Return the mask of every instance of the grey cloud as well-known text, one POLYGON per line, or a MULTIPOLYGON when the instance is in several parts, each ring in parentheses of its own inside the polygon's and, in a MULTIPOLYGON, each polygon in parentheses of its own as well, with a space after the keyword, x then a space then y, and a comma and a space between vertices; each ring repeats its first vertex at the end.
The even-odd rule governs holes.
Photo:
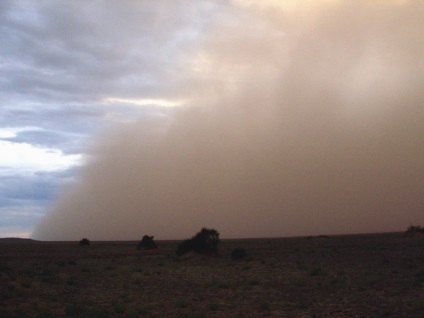
POLYGON ((0 109, 0 127, 34 127, 34 130, 26 130, 17 134, 15 138, 8 138, 8 140, 19 143, 24 142, 37 146, 59 149, 65 153, 82 153, 85 149, 87 143, 92 135, 101 132, 111 125, 120 122, 132 121, 139 117, 151 116, 157 113, 165 113, 167 110, 156 109, 153 107, 144 107, 136 108, 119 104, 101 105, 97 104, 93 105, 81 105, 75 104, 54 106, 54 105, 37 104, 25 109, 20 109, 17 107, 7 107, 0 109))
POLYGON ((0 206, 0 230, 3 234, 7 236, 28 237, 32 230, 33 230, 34 224, 38 223, 42 217, 44 213, 43 212, 47 206, 40 206, 37 202, 30 204, 31 202, 26 201, 24 205, 18 205, 3 207, 0 206))
POLYGON ((64 171, 46 173, 36 173, 29 175, 2 175, 2 182, 0 186, 0 191, 3 203, 7 200, 20 200, 39 201, 43 201, 46 203, 53 199, 56 195, 58 191, 58 185, 64 183, 64 181, 73 179, 70 175, 71 171, 64 171))
POLYGON ((45 1, 36 4, 32 2, 16 1, 9 4, 0 26, 0 40, 8 44, 0 49, 4 72, 2 78, 5 88, 18 94, 44 101, 55 100, 69 101, 94 100, 101 98, 106 94, 114 94, 124 96, 139 96, 164 93, 163 87, 168 73, 175 71, 177 55, 195 45, 192 23, 205 24, 205 13, 201 9, 206 3, 197 5, 167 1, 162 3, 125 1, 118 4, 112 1, 90 2, 74 2, 70 3, 45 1))
POLYGON ((66 153, 81 153, 84 148, 88 136, 100 125, 101 119, 97 113, 85 111, 86 112, 79 112, 71 107, 71 109, 58 109, 54 110, 40 109, 41 110, 33 109, 21 110, 12 108, 0 110, 0 123, 1 127, 34 127, 34 130, 27 130, 19 133, 13 138, 7 140, 19 143, 23 142, 42 147, 59 149, 66 153))
POLYGON ((70 169, 66 171, 62 171, 46 173, 37 173, 30 175, 2 175, 0 186, 0 233, 15 233, 28 236, 33 229, 34 225, 38 223, 45 213, 45 211, 51 203, 51 201, 56 199, 60 187, 72 181, 75 173, 74 169, 70 169))

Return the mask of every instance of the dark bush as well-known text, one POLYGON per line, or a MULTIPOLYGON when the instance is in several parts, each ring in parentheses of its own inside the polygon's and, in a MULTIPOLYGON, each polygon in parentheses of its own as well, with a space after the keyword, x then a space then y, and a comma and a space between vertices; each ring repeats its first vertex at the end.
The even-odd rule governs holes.
POLYGON ((231 254, 231 258, 234 260, 237 260, 246 258, 247 254, 245 249, 243 248, 238 247, 233 250, 231 254))
POLYGON ((406 232, 407 233, 424 233, 424 227, 418 226, 420 225, 415 226, 411 225, 412 226, 409 226, 406 232))
POLYGON ((214 229, 201 228, 203 229, 190 239, 183 241, 178 247, 176 252, 178 256, 180 256, 191 251, 203 254, 211 254, 217 252, 217 246, 219 242, 219 233, 214 229))
POLYGON ((139 243, 137 247, 137 249, 149 250, 153 249, 157 249, 157 244, 156 244, 153 239, 155 237, 153 236, 144 235, 142 239, 139 243))
POLYGON ((178 256, 180 256, 189 252, 193 250, 193 242, 190 240, 186 240, 184 241, 178 245, 177 252, 176 252, 178 256))
POLYGON ((82 238, 84 239, 80 240, 79 245, 82 246, 88 246, 90 245, 90 241, 86 238, 82 238))

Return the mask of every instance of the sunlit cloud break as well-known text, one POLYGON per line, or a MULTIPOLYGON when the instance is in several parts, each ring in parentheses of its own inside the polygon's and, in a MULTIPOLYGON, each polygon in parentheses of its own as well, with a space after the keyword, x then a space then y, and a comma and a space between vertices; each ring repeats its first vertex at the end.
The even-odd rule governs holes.
POLYGON ((119 103, 130 104, 138 106, 153 106, 172 107, 181 106, 186 104, 188 102, 185 100, 181 100, 159 99, 137 99, 123 98, 113 97, 109 97, 102 100, 102 102, 106 104, 119 103))
POLYGON ((0 157, 0 172, 11 171, 19 171, 23 172, 36 171, 48 171, 65 170, 73 166, 82 164, 82 154, 75 154, 67 155, 58 149, 38 147, 27 143, 17 143, 9 141, 0 140, 0 153, 2 154, 0 157))

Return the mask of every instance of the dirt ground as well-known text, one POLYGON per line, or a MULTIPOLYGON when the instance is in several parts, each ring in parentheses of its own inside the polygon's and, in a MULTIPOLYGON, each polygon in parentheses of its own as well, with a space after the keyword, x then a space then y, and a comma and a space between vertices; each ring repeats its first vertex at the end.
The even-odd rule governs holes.
POLYGON ((154 251, 142 251, 136 249, 138 242, 93 242, 87 247, 80 247, 78 242, 39 242, 27 240, 0 240, 0 317, 358 317, 424 317, 424 235, 406 236, 401 233, 386 234, 297 238, 231 240, 221 240, 218 257, 187 254, 181 257, 176 256, 177 241, 157 241, 159 248, 154 251), (231 251, 238 246, 247 250, 247 258, 235 261, 231 259, 231 251))

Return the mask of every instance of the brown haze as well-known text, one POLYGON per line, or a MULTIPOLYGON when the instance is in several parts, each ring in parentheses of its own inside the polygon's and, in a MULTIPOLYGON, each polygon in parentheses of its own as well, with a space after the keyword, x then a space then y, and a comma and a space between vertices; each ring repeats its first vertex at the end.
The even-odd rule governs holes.
POLYGON ((159 239, 186 238, 204 226, 216 228, 223 237, 263 237, 393 231, 403 230, 411 224, 424 224, 424 1, 322 1, 319 5, 289 6, 281 8, 253 1, 239 2, 229 7, 203 37, 201 49, 184 58, 186 70, 176 77, 164 79, 176 83, 172 95, 187 100, 189 106, 175 109, 166 116, 140 120, 136 123, 117 128, 99 140, 91 151, 92 159, 82 170, 77 183, 65 189, 55 205, 33 234, 34 238, 54 240, 87 238, 100 240, 137 239, 148 233, 159 239))

